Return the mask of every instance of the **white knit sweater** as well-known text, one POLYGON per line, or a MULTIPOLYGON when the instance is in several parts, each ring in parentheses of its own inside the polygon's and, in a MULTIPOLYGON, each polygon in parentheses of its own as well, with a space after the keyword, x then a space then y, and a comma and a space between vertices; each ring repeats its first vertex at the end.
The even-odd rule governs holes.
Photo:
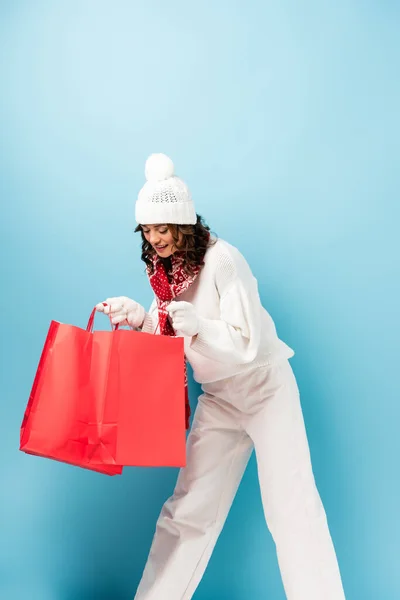
MULTIPOLYGON (((186 357, 193 369, 195 380, 200 383, 207 383, 227 378, 255 367, 271 364, 294 355, 294 351, 278 338, 273 320, 260 301, 257 282, 244 258, 238 250, 219 238, 215 244, 208 248, 204 260, 205 264, 196 280, 187 291, 179 296, 176 300, 189 302, 194 305, 200 320, 200 330, 196 338, 185 338, 184 343, 186 357)), ((147 314, 142 328, 142 332, 155 333, 158 322, 158 313, 155 299, 147 314)))

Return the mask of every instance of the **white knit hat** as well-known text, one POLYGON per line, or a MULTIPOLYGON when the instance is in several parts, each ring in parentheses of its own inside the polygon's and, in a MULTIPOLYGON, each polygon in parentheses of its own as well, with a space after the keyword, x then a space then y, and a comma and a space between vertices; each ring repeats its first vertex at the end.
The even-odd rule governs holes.
POLYGON ((140 191, 136 202, 135 213, 137 223, 142 225, 159 224, 196 224, 197 220, 196 213, 189 189, 181 179, 174 175, 174 166, 172 160, 164 154, 153 154, 146 160, 145 173, 147 181, 140 191))

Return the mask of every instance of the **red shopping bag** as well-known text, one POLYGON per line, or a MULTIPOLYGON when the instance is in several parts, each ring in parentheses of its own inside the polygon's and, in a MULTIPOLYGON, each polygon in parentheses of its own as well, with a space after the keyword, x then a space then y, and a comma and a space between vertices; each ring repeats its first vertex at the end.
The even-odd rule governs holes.
POLYGON ((86 330, 52 321, 43 350, 21 428, 20 449, 27 453, 46 457, 112 475, 122 473, 122 465, 151 466, 185 466, 185 421, 184 354, 182 339, 127 330, 93 331, 94 309, 86 330))

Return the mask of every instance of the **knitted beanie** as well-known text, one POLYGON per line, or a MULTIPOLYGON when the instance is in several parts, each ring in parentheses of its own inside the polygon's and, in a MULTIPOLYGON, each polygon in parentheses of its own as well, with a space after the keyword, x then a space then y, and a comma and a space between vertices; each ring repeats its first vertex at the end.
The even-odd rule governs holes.
POLYGON ((181 179, 174 175, 174 166, 172 160, 164 154, 153 154, 146 160, 145 173, 147 181, 140 191, 136 202, 135 213, 137 223, 142 225, 161 224, 196 224, 197 220, 196 213, 189 189, 181 179))

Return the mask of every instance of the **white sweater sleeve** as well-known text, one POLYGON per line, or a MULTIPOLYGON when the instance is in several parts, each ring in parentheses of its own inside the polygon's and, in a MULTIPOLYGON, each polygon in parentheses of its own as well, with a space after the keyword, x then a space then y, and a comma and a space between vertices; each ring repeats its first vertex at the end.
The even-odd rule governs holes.
POLYGON ((146 314, 141 330, 142 332, 154 334, 158 325, 158 316, 156 299, 154 299, 150 306, 149 310, 146 314))
POLYGON ((220 298, 220 319, 208 319, 200 317, 200 329, 197 336, 192 339, 191 348, 206 357, 223 363, 244 364, 252 362, 257 355, 260 343, 261 319, 261 313, 262 307, 258 292, 257 282, 244 259, 240 255, 238 263, 231 258, 224 256, 217 269, 216 276, 216 283, 220 298))

